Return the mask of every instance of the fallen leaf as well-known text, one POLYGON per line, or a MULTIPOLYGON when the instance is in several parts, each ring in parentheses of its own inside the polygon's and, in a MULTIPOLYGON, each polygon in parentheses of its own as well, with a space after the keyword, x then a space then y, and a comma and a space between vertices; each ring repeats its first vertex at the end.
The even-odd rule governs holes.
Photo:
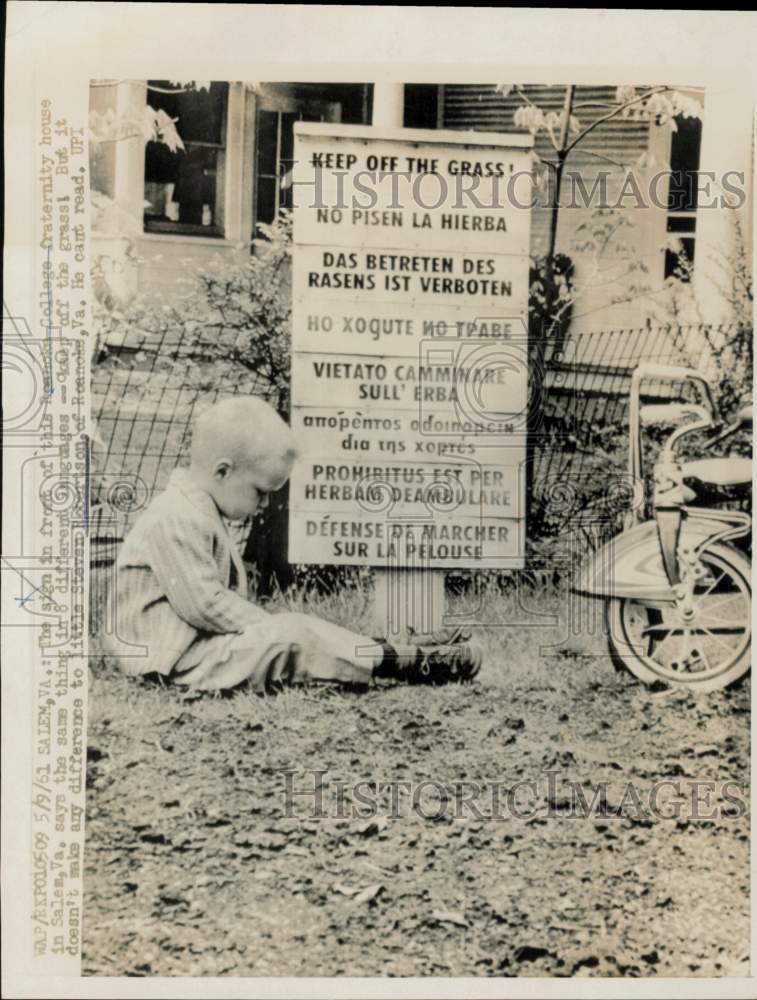
POLYGON ((469 925, 463 914, 459 911, 453 910, 436 910, 432 913, 433 918, 441 922, 451 923, 457 926, 468 927, 469 925))
POLYGON ((383 889, 383 885, 380 883, 376 883, 366 887, 355 896, 354 899, 356 903, 362 903, 367 902, 375 898, 383 889))
POLYGON ((356 894, 360 891, 359 887, 347 886, 340 883, 335 883, 332 887, 333 891, 347 896, 351 896, 356 894))

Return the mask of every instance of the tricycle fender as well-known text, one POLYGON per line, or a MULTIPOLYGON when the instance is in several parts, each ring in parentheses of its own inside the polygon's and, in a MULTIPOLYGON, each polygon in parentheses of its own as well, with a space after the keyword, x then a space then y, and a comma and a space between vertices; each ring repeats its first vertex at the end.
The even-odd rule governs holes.
MULTIPOLYGON (((655 601, 674 601, 674 596, 663 566, 656 521, 650 520, 634 526, 612 539, 599 549, 582 565, 571 583, 571 587, 575 592, 602 597, 621 597, 655 601)), ((723 522, 698 515, 694 517, 685 517, 682 524, 679 545, 698 550, 714 535, 722 534, 723 522)))

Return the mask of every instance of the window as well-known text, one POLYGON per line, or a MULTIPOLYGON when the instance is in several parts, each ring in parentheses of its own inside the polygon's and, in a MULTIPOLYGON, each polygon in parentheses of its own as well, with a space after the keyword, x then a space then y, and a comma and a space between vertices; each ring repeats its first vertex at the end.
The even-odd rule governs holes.
POLYGON ((670 161, 671 175, 669 181, 667 208, 667 231, 669 235, 678 239, 682 256, 686 262, 682 268, 680 256, 671 249, 666 250, 665 263, 665 277, 676 276, 684 280, 689 280, 695 256, 696 222, 698 175, 700 160, 702 119, 678 117, 675 121, 678 128, 672 133, 670 161))
POLYGON ((439 93, 439 85, 431 84, 406 84, 404 90, 404 128, 438 128, 439 93))
POLYGON ((258 114, 257 129, 257 174, 256 222, 269 224, 274 221, 279 209, 291 207, 292 201, 291 187, 288 182, 288 172, 291 168, 293 157, 293 123, 303 117, 300 112, 288 112, 260 110, 258 114))
POLYGON ((144 226, 146 232, 169 232, 220 237, 224 235, 224 178, 226 162, 226 129, 229 89, 228 83, 211 83, 209 89, 178 88, 169 81, 148 81, 148 104, 157 109, 162 109, 174 119, 185 148, 173 153, 161 142, 147 142, 145 151, 144 226))
POLYGON ((260 109, 257 114, 256 145, 257 152, 256 167, 256 223, 270 224, 276 219, 280 208, 291 208, 293 202, 291 180, 294 150, 294 124, 298 121, 320 122, 341 120, 341 103, 332 101, 304 100, 295 102, 301 106, 285 110, 260 109))

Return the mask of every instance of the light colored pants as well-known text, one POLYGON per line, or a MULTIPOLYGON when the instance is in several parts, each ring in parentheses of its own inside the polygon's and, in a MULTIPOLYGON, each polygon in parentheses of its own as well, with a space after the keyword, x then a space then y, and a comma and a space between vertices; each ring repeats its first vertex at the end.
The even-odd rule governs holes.
POLYGON ((262 621, 248 626, 242 633, 202 636, 196 640, 175 666, 171 676, 176 683, 198 690, 224 690, 248 682, 254 690, 261 693, 287 686, 319 681, 369 685, 374 667, 382 660, 382 650, 374 640, 312 616, 291 612, 270 615, 262 621))

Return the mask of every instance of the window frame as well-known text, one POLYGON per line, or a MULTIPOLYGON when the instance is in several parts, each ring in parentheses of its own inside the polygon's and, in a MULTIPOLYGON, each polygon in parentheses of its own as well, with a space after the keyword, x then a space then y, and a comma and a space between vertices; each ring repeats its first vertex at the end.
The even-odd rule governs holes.
MULTIPOLYGON (((673 129, 670 124, 658 125, 650 121, 647 150, 656 165, 653 169, 665 172, 662 182, 655 187, 655 200, 650 205, 652 219, 649 225, 643 227, 645 252, 650 260, 656 259, 655 271, 657 288, 662 288, 670 275, 668 266, 669 256, 668 242, 673 237, 694 240, 694 262, 696 258, 696 242, 698 235, 698 212, 686 210, 673 211, 669 210, 670 178, 673 129), (694 227, 692 232, 675 232, 668 229, 670 220, 694 219, 694 227)), ((682 90, 702 103, 699 174, 702 170, 701 154, 703 148, 706 110, 704 100, 705 92, 694 88, 682 90)), ((693 280, 696 263, 692 263, 691 278, 693 280)))
MULTIPOLYGON (((696 169, 686 165, 681 172, 685 172, 694 182, 693 199, 695 203, 693 208, 678 208, 670 203, 670 176, 668 179, 665 214, 666 232, 668 238, 676 237, 679 241, 682 248, 676 256, 670 248, 666 247, 663 265, 663 274, 665 279, 675 276, 681 281, 689 282, 693 276, 696 258, 697 227, 699 206, 698 201, 698 180, 701 169, 702 135, 704 124, 703 119, 699 119, 699 128, 698 145, 696 151, 696 169), (676 258, 681 256, 681 252, 689 261, 687 271, 682 274, 677 272, 676 258), (677 229, 676 222, 682 227, 677 229), (686 223, 691 224, 689 229, 686 223)), ((669 130, 669 145, 672 173, 672 149, 677 131, 671 126, 669 130)))
POLYGON ((271 92, 258 101, 254 117, 255 143, 253 219, 254 231, 257 233, 262 220, 259 211, 260 187, 261 180, 272 180, 274 184, 274 211, 272 223, 275 223, 282 208, 282 195, 284 175, 281 170, 281 160, 283 125, 284 115, 293 115, 296 121, 316 121, 337 123, 341 121, 342 106, 340 102, 306 97, 298 98, 288 95, 271 92), (261 148, 259 144, 260 115, 266 113, 275 115, 277 121, 275 155, 276 174, 260 173, 258 169, 258 160, 261 148))
MULTIPOLYGON (((224 121, 225 156, 223 186, 223 227, 209 227, 170 222, 154 224, 147 228, 142 213, 140 239, 149 242, 185 242, 195 247, 205 243, 211 246, 235 245, 252 240, 255 124, 256 98, 254 88, 242 82, 228 81, 228 93, 224 121)), ((145 171, 143 158, 141 190, 141 198, 144 198, 145 171)), ((149 104, 149 90, 145 89, 145 102, 149 104)))

